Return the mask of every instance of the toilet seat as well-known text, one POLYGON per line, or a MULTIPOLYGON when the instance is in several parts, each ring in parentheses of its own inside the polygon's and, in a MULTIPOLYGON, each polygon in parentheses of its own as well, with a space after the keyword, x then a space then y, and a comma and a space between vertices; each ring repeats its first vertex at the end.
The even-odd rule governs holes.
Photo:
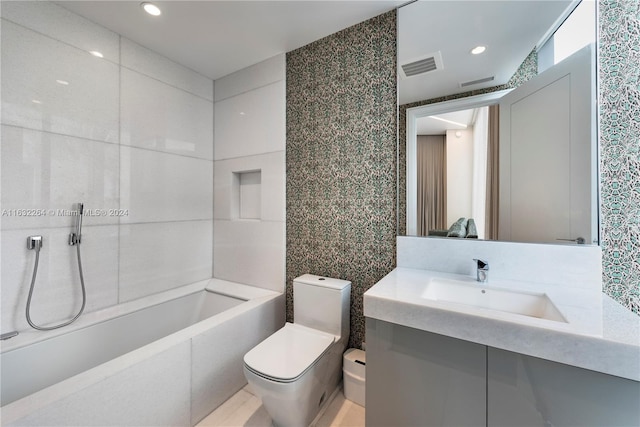
POLYGON ((336 336, 296 324, 286 323, 285 326, 256 346, 243 357, 246 368, 257 375, 273 381, 285 383, 293 382, 305 373, 327 350, 335 340, 336 336))

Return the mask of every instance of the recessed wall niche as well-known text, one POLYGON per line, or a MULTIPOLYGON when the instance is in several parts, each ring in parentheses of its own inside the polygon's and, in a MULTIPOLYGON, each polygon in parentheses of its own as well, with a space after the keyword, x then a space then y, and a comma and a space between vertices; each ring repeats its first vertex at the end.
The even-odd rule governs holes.
POLYGON ((252 170, 246 171, 233 172, 232 185, 232 219, 244 219, 261 220, 261 198, 262 184, 261 170, 252 170))

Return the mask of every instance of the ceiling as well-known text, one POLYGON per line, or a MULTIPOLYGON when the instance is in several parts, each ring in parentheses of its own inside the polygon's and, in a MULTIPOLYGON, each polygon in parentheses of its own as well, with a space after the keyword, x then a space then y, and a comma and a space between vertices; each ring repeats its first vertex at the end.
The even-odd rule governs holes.
POLYGON ((434 116, 429 116, 421 117, 416 120, 416 125, 417 135, 445 135, 447 130, 463 130, 473 125, 476 109, 468 109, 466 110, 458 111, 447 113, 438 114, 434 116), (433 117, 436 117, 443 120, 434 119, 433 117), (456 125, 455 123, 461 124, 462 126, 456 125))
POLYGON ((145 13, 140 6, 141 1, 60 1, 56 3, 202 74, 214 80, 279 54, 293 50, 321 38, 391 10, 406 2, 389 0, 317 1, 312 0, 280 1, 152 1, 162 9, 162 16, 153 17, 145 13))
MULTIPOLYGON (((214 80, 274 56, 297 48, 405 4, 407 0, 334 0, 252 1, 188 0, 154 1, 163 11, 161 16, 153 17, 145 13, 140 6, 141 1, 72 1, 56 2, 64 7, 200 73, 214 80)), ((568 0, 422 0, 400 7, 398 25, 398 61, 400 65, 434 52, 441 52, 443 69, 408 78, 399 78, 399 103, 403 104, 506 83, 533 48, 573 1, 568 0), (494 75, 494 81, 460 88, 460 82, 479 79, 494 75), (487 51, 480 55, 470 55, 470 49, 481 44, 487 46, 487 51)))
POLYGON ((510 79, 523 61, 547 32, 574 2, 570 0, 513 0, 491 1, 477 0, 455 1, 436 1, 430 0, 414 2, 399 9, 398 65, 413 61, 431 53, 441 52, 443 69, 407 78, 399 77, 399 105, 503 84, 510 79), (494 75, 495 80, 460 88, 460 82, 473 81, 494 75), (487 46, 486 52, 479 55, 471 55, 471 49, 479 45, 487 46))

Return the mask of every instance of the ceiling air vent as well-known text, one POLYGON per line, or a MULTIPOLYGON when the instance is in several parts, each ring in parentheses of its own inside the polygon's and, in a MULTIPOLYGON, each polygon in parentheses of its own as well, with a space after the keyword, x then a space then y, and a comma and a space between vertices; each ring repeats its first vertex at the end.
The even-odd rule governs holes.
POLYGON ((460 84, 461 89, 462 88, 473 85, 489 82, 494 80, 495 76, 490 76, 492 77, 488 77, 480 79, 470 81, 462 82, 460 84))
POLYGON ((438 52, 427 55, 401 65, 402 77, 407 78, 442 69, 443 67, 441 54, 438 50, 438 52))

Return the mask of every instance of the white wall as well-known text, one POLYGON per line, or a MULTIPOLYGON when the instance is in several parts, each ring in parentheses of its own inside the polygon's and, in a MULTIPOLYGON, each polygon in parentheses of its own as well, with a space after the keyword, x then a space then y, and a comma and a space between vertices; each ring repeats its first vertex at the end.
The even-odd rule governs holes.
POLYGON ((449 226, 459 218, 464 217, 468 218, 472 216, 472 196, 473 168, 473 128, 458 131, 452 130, 447 130, 446 134, 447 168, 447 226, 449 226), (456 137, 456 132, 460 132, 460 138, 456 137))
POLYGON ((486 200, 487 192, 487 172, 488 150, 488 117, 489 107, 485 106, 477 109, 477 115, 473 129, 473 177, 471 198, 472 212, 471 216, 474 220, 477 228, 478 239, 485 239, 486 200))
POLYGON ((282 54, 215 81, 215 118, 214 239, 214 277, 284 292, 285 278, 285 111, 286 104, 285 87, 285 55, 282 54), (257 199, 252 202, 252 209, 259 205, 258 219, 244 219, 240 218, 237 173, 261 170, 260 190, 254 188, 248 193, 257 199))
POLYGON ((213 81, 194 72, 50 2, 2 2, 2 155, 1 159, 2 245, 2 332, 25 329, 24 310, 35 253, 26 249, 27 235, 42 235, 44 239, 32 311, 35 322, 45 323, 66 318, 80 306, 80 292, 75 249, 66 244, 73 220, 70 216, 57 215, 49 209, 72 209, 75 203, 84 201, 86 210, 123 209, 126 215, 85 216, 81 249, 88 295, 87 312, 211 277, 212 270, 213 168, 213 81), (43 209, 41 216, 13 216, 16 209, 43 209), (88 54, 91 49, 104 53, 104 59, 88 54))

